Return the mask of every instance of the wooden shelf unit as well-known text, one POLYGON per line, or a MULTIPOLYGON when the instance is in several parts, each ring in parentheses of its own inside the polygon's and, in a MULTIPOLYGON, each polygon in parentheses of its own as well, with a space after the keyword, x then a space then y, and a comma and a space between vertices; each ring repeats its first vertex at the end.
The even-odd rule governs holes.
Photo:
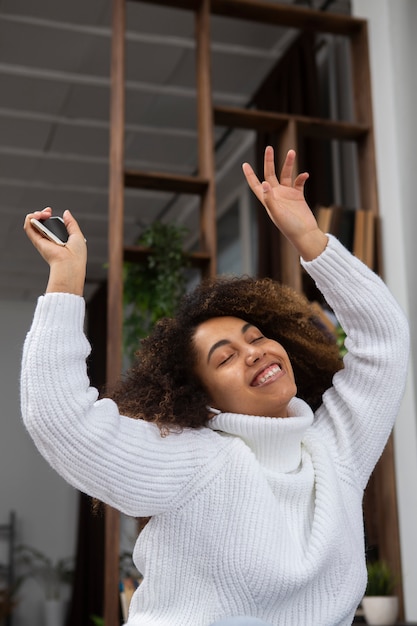
MULTIPOLYGON (((107 363, 107 381, 111 384, 121 373, 123 260, 144 260, 147 250, 136 246, 125 247, 123 242, 124 188, 128 187, 197 195, 200 199, 200 249, 192 258, 206 275, 216 275, 216 221, 215 200, 214 125, 232 128, 279 131, 280 143, 277 158, 281 160, 287 149, 296 146, 300 136, 355 142, 357 149, 361 206, 377 215, 378 210, 367 28, 366 21, 348 16, 328 13, 262 0, 143 0, 159 5, 193 12, 195 16, 198 137, 198 171, 195 177, 155 172, 126 171, 124 167, 125 50, 126 0, 112 0, 113 7, 112 28, 111 78, 109 208, 109 240, 107 363), (352 86, 355 115, 352 123, 248 109, 212 106, 211 92, 210 27, 211 14, 292 28, 309 32, 344 36, 349 41, 352 73, 352 86)), ((375 522, 373 531, 379 544, 380 553, 397 571, 401 570, 392 442, 390 442, 377 468, 368 507, 375 522), (377 497, 382 488, 383 498, 377 497)), ((107 506, 106 515, 105 544, 106 553, 104 618, 107 626, 118 626, 119 612, 118 585, 119 517, 116 511, 107 506)), ((300 290, 300 273, 292 249, 283 242, 282 258, 286 261, 284 280, 300 290)))

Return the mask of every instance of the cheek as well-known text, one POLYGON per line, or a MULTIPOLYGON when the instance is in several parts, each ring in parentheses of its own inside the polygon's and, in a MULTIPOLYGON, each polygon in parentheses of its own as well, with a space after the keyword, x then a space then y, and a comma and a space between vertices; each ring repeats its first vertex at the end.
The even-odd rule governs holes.
POLYGON ((222 371, 221 374, 217 373, 206 380, 205 386, 212 400, 218 403, 224 399, 236 394, 237 390, 241 390, 241 389, 235 376, 230 375, 226 372, 222 371))

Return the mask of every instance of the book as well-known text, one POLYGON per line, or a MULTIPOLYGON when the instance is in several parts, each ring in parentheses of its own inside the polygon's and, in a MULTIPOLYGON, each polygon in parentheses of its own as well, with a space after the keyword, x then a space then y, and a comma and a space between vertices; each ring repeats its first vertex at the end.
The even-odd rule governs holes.
POLYGON ((315 213, 317 222, 319 227, 324 233, 328 233, 330 231, 330 227, 332 216, 332 206, 325 207, 327 206, 321 206, 316 209, 315 213))

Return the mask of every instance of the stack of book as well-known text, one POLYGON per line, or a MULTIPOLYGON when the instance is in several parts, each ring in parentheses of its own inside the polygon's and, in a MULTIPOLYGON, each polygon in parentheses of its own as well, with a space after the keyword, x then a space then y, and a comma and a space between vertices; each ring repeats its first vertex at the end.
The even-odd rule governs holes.
POLYGON ((337 206, 331 206, 327 207, 321 206, 316 209, 315 214, 319 227, 325 232, 335 235, 351 252, 365 263, 372 269, 375 269, 376 257, 376 245, 377 235, 376 231, 377 225, 377 221, 375 213, 362 209, 355 209, 337 206))
POLYGON ((120 581, 119 589, 120 595, 121 610, 124 623, 127 622, 130 604, 133 594, 140 584, 142 578, 135 578, 131 576, 127 576, 120 581))

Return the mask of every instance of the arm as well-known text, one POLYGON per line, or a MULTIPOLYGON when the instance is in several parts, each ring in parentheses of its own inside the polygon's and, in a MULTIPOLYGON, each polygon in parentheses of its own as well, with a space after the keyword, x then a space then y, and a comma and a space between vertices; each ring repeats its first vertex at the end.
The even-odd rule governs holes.
POLYGON ((194 484, 209 474, 212 458, 214 463, 223 441, 208 429, 184 432, 163 437, 155 424, 120 415, 116 404, 110 399, 98 399, 98 391, 90 385, 85 362, 91 348, 83 332, 84 300, 72 294, 49 293, 39 298, 32 325, 24 345, 21 376, 21 410, 24 423, 38 450, 50 465, 72 486, 132 516, 149 516, 164 512, 179 503, 180 495, 184 498, 194 484))
POLYGON ((74 487, 111 505, 130 515, 145 516, 161 513, 174 504, 178 495, 198 474, 204 463, 209 464, 212 451, 213 432, 173 434, 164 438, 154 424, 121 416, 115 403, 108 399, 98 400, 98 391, 90 386, 85 361, 91 349, 83 331, 85 303, 81 296, 84 282, 86 254, 84 237, 70 214, 64 216, 70 235, 70 243, 63 247, 47 241, 30 226, 30 217, 49 218, 50 210, 30 214, 25 220, 25 229, 30 239, 51 267, 47 293, 39 299, 32 324, 24 345, 21 376, 21 409, 25 425, 40 452, 52 467, 74 487))
POLYGON ((321 438, 331 444, 339 461, 339 468, 346 480, 352 479, 363 488, 382 452, 391 431, 400 406, 406 380, 409 343, 408 323, 401 309, 381 279, 366 266, 347 251, 335 238, 331 237, 328 246, 321 256, 310 262, 303 262, 304 267, 313 278, 347 334, 346 345, 348 352, 344 359, 344 368, 334 376, 332 387, 324 393, 322 406, 317 411, 315 429, 321 433, 321 438))
POLYGON ((393 425, 403 393, 406 375, 408 354, 408 325, 402 312, 385 285, 377 276, 333 238, 329 239, 318 227, 315 218, 305 201, 303 192, 307 174, 299 174, 292 184, 292 177, 295 154, 293 150, 288 152, 281 174, 281 183, 275 176, 272 147, 265 150, 264 182, 260 182, 248 164, 242 166, 249 185, 266 209, 276 227, 290 240, 301 256, 304 267, 314 279, 347 334, 346 344, 349 351, 344 361, 345 368, 335 375, 332 386, 324 395, 322 407, 318 410, 316 427, 321 430, 327 442, 331 441, 341 466, 354 473, 363 488, 382 451, 393 425))

